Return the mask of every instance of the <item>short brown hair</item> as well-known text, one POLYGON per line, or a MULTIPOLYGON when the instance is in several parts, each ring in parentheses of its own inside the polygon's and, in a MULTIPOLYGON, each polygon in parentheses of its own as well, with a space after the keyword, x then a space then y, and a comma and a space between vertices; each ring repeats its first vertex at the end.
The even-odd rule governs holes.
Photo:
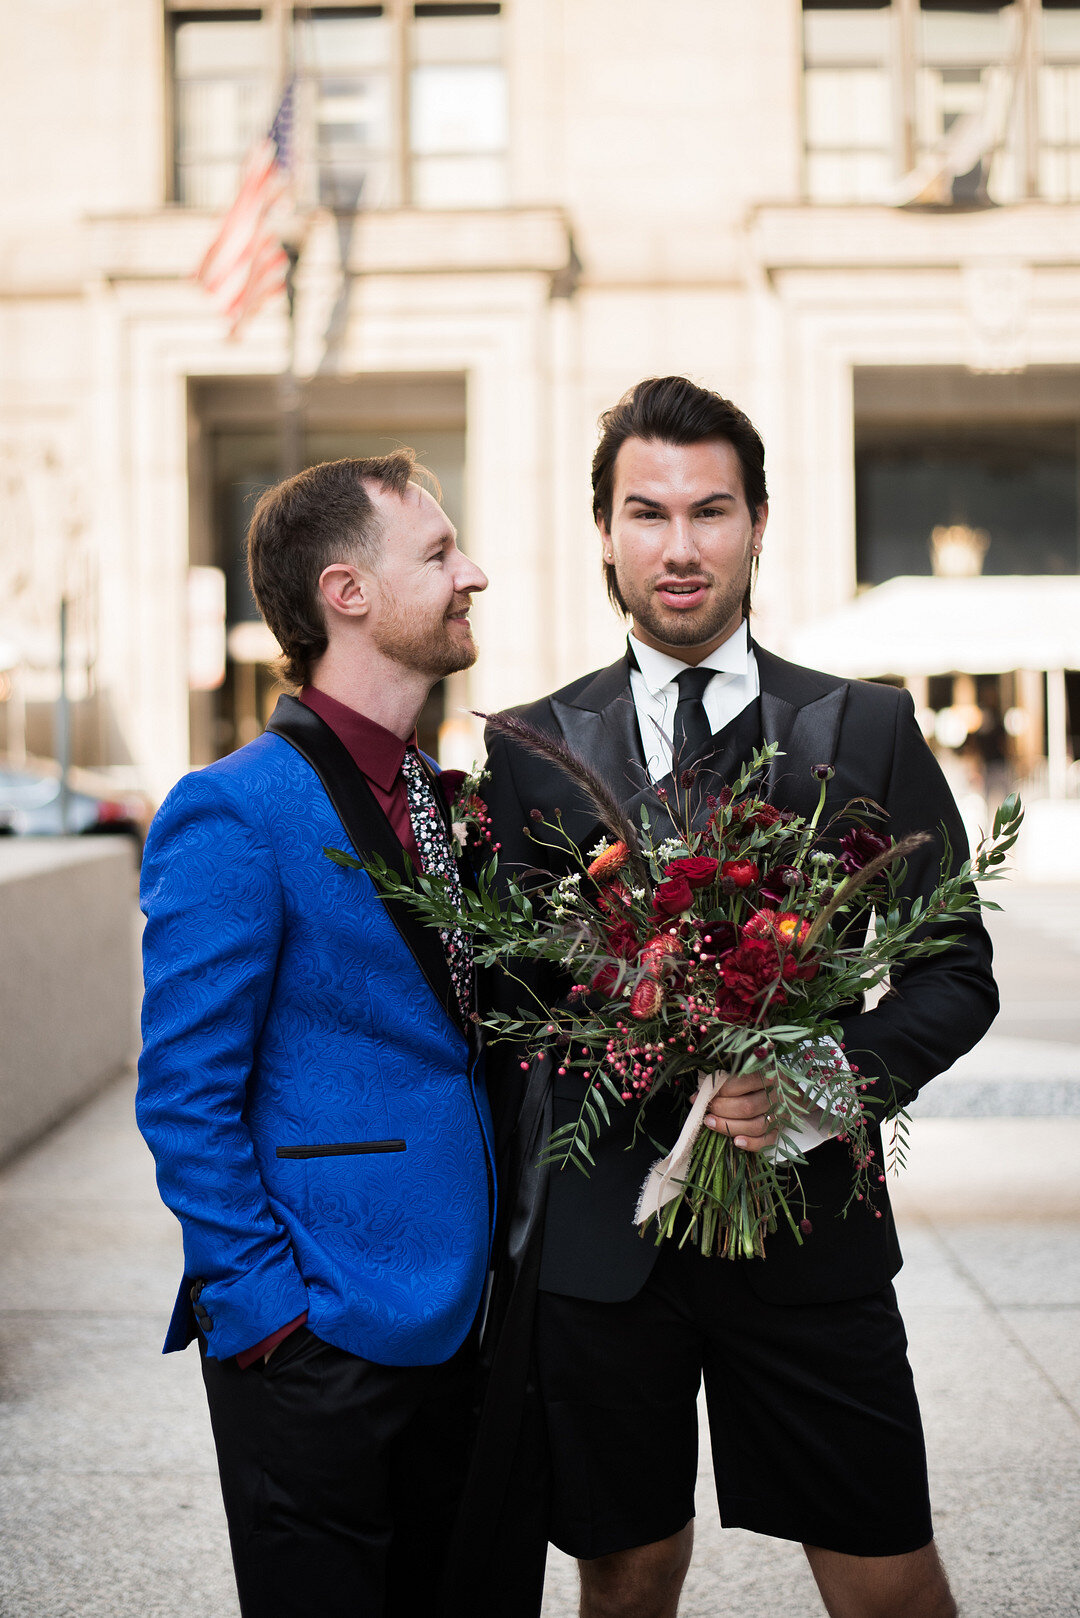
POLYGON ((365 484, 371 482, 400 497, 422 469, 418 468, 414 451, 404 448, 382 457, 341 459, 312 466, 266 490, 254 508, 247 535, 249 579, 256 604, 284 652, 277 671, 284 682, 298 687, 308 683, 313 663, 326 651, 328 640, 318 581, 324 569, 337 561, 372 567, 378 559, 382 536, 382 522, 365 484))
MULTIPOLYGON (((729 400, 680 376, 644 379, 625 394, 619 402, 600 417, 601 436, 592 462, 593 518, 611 530, 616 458, 625 440, 635 438, 684 446, 718 438, 731 444, 739 459, 745 496, 753 521, 757 520, 767 501, 763 442, 747 415, 729 400)), ((613 564, 604 563, 604 578, 609 597, 619 611, 627 613, 613 564)), ((749 611, 749 585, 744 610, 749 611)))

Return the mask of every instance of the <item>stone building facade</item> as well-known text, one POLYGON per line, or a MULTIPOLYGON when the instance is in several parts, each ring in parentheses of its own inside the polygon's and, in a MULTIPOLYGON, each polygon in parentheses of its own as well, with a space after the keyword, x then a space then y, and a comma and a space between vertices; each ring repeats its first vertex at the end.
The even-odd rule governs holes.
MULTIPOLYGON (((614 655, 623 632, 603 597, 587 476, 599 413, 641 376, 680 371, 737 399, 766 437, 772 508, 757 595, 760 636, 782 652, 898 574, 931 580, 933 529, 963 530, 984 574, 1025 575, 1054 592, 1078 573, 1080 398, 1080 5, 913 0, 824 5, 808 0, 502 0, 502 4, 209 4, 199 0, 0 0, 0 119, 9 156, 0 206, 0 747, 49 754, 59 599, 67 597, 76 758, 160 797, 179 774, 255 734, 275 691, 237 560, 250 498, 281 466, 282 373, 294 358, 303 456, 312 460, 412 443, 442 479, 447 506, 492 585, 474 609, 483 658, 441 692, 425 723, 448 757, 473 753, 476 727, 463 715, 531 697, 614 655), (267 127, 288 75, 295 74, 296 271, 294 327, 278 297, 234 339, 193 275, 231 198, 246 147, 267 127), (225 574, 227 652, 222 683, 202 668, 215 633, 194 567, 225 574)), ((1049 693, 1059 767, 1068 770, 1071 648, 1048 680, 1037 650, 1017 646, 963 668, 945 645, 939 669, 904 668, 903 645, 860 673, 911 679, 923 711, 987 734, 1013 774, 1039 769, 1049 693)))

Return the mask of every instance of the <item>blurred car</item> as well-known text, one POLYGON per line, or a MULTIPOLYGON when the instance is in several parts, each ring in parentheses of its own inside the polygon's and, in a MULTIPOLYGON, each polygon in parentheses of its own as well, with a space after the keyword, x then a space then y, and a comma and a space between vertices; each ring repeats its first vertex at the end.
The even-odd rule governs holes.
POLYGON ((0 834, 37 836, 47 835, 101 833, 130 835, 141 845, 147 817, 146 805, 138 795, 119 794, 114 797, 84 790, 69 790, 66 828, 62 822, 61 783, 59 777, 27 767, 15 767, 0 763, 0 834))

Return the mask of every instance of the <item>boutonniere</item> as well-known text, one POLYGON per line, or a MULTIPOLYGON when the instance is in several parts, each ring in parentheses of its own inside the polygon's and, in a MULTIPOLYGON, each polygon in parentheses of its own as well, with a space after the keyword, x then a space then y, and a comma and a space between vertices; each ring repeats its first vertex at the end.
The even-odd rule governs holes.
POLYGON ((449 809, 453 836, 460 852, 486 844, 491 845, 491 819, 480 789, 489 778, 489 772, 475 764, 469 772, 449 769, 440 772, 438 781, 449 809))

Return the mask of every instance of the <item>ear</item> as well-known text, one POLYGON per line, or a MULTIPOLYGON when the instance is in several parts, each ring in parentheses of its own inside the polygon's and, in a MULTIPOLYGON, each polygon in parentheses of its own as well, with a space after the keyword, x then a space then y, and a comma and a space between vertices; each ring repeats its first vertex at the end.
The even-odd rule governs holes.
POLYGON ((610 534, 606 523, 602 515, 598 515, 595 519, 595 524, 601 541, 602 557, 605 563, 613 563, 613 548, 610 534))
POLYGON ((755 557, 761 553, 764 532, 767 524, 769 511, 768 504, 766 501, 760 508, 752 530, 752 547, 755 557))
POLYGON ((334 614, 355 619, 366 616, 371 607, 371 590, 369 577, 356 566, 343 563, 333 563, 324 569, 318 580, 318 588, 328 614, 334 614))

